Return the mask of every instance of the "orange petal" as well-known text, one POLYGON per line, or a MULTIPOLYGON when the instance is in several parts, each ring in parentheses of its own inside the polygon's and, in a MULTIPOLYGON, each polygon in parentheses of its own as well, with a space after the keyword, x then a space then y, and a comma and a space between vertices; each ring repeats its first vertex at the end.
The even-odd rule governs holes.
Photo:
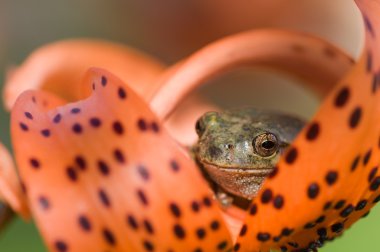
POLYGON ((30 217, 29 216, 29 212, 24 195, 21 188, 22 188, 19 180, 11 157, 9 153, 4 146, 0 142, 0 199, 2 200, 11 206, 13 210, 21 215, 26 218, 30 217))
POLYGON ((145 103, 128 86, 105 70, 92 70, 87 75, 85 83, 89 89, 93 84, 94 90, 91 96, 85 100, 48 110, 42 106, 45 99, 52 108, 62 103, 51 94, 41 91, 29 91, 20 96, 13 109, 11 123, 15 153, 21 176, 26 185, 29 202, 37 223, 50 250, 56 251, 195 251, 199 248, 205 251, 214 251, 220 248, 232 248, 229 232, 223 221, 217 205, 211 197, 212 193, 194 163, 179 145, 172 140, 145 103), (32 115, 30 119, 25 113, 32 115))
POLYGON ((41 89, 50 91, 67 100, 72 101, 80 99, 80 80, 87 69, 91 67, 102 67, 117 75, 124 81, 131 84, 134 90, 143 96, 149 89, 154 89, 153 82, 163 69, 163 65, 156 60, 128 47, 110 42, 91 40, 68 40, 54 43, 43 47, 34 52, 23 65, 16 69, 12 69, 6 82, 4 93, 4 100, 6 108, 10 111, 16 99, 23 91, 31 89, 41 89))
POLYGON ((298 249, 315 248, 339 235, 370 210, 380 198, 380 178, 378 170, 380 155, 379 151, 380 101, 380 84, 379 73, 380 45, 376 36, 380 34, 380 1, 364 1, 356 1, 363 13, 366 26, 366 46, 360 59, 354 68, 334 89, 326 99, 313 119, 300 134, 278 165, 278 169, 267 182, 258 197, 254 200, 236 246, 241 251, 268 251, 275 248, 291 251, 298 249))
POLYGON ((312 90, 324 97, 339 79, 351 68, 353 61, 349 56, 334 46, 325 41, 305 34, 292 31, 272 30, 255 30, 228 37, 212 44, 199 51, 184 61, 168 69, 158 82, 159 88, 156 93, 150 95, 151 107, 160 118, 166 118, 186 95, 196 87, 208 80, 233 68, 244 65, 257 65, 270 67, 293 74, 300 78, 306 79, 312 90))

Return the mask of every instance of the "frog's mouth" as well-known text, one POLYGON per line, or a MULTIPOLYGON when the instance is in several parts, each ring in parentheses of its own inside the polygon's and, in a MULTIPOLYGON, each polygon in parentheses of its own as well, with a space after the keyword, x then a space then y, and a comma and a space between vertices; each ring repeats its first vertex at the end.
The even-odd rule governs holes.
POLYGON ((214 170, 218 170, 221 172, 225 172, 237 174, 244 174, 248 176, 252 176, 265 177, 271 174, 274 169, 274 167, 270 168, 247 167, 237 167, 221 166, 214 164, 202 161, 201 162, 202 164, 205 168, 214 170))

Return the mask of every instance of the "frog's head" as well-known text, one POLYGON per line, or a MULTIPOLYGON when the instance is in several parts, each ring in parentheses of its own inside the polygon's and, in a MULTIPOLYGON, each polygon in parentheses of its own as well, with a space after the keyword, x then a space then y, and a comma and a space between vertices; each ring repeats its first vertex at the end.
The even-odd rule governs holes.
POLYGON ((199 137, 198 143, 195 147, 195 154, 198 161, 202 164, 213 180, 218 183, 229 184, 234 183, 238 180, 243 184, 261 184, 263 180, 273 169, 277 163, 281 155, 303 126, 303 122, 297 118, 284 114, 264 111, 245 109, 247 110, 241 110, 221 112, 209 112, 203 115, 196 123, 196 130, 199 137))

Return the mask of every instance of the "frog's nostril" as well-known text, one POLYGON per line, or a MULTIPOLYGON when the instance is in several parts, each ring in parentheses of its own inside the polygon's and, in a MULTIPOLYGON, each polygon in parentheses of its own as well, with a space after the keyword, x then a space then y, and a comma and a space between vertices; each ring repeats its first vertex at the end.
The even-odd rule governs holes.
POLYGON ((223 153, 221 149, 215 146, 210 146, 208 150, 210 157, 214 158, 218 158, 223 153))

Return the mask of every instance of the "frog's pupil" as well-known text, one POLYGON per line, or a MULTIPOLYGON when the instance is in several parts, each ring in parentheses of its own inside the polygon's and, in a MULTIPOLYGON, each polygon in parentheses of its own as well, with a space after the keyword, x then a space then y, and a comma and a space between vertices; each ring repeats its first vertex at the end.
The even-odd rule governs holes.
POLYGON ((275 148, 275 143, 272 141, 266 140, 268 141, 264 141, 261 145, 263 148, 269 150, 273 148, 274 146, 275 148))

